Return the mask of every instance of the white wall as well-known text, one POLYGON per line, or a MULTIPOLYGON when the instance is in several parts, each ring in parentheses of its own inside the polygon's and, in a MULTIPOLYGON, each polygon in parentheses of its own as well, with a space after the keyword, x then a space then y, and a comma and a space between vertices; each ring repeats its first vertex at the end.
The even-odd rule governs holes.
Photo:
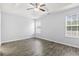
POLYGON ((30 37, 31 37, 31 36, 33 32, 32 26, 33 20, 26 17, 21 16, 14 14, 2 12, 2 19, 1 17, 2 23, 2 27, 1 25, 2 32, 1 30, 2 40, 1 38, 2 43, 5 42, 14 41, 22 39, 26 39, 30 37))
POLYGON ((1 44, 1 9, 0 11, 0 46, 1 44))
POLYGON ((79 7, 78 7, 71 9, 60 12, 48 15, 43 17, 39 19, 41 23, 42 27, 41 25, 41 33, 37 35, 37 37, 44 38, 47 40, 51 41, 55 41, 55 42, 64 44, 76 47, 79 47, 79 38, 69 38, 65 37, 65 33, 64 35, 65 31, 65 16, 68 15, 79 14, 79 7))

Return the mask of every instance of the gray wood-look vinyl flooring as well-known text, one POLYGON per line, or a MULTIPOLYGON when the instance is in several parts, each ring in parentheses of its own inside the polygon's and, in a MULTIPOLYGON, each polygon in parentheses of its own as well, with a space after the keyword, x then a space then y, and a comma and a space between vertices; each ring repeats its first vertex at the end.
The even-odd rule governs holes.
POLYGON ((76 48, 64 45, 58 43, 52 42, 45 40, 37 38, 31 38, 29 39, 25 39, 17 41, 6 43, 5 43, 1 45, 1 48, 0 51, 1 49, 0 53, 1 51, 0 55, 3 56, 79 56, 79 48, 76 48))

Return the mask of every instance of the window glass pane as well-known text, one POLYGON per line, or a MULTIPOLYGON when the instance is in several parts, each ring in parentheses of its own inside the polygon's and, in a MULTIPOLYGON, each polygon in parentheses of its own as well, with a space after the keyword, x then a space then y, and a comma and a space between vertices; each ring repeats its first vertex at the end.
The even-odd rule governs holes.
POLYGON ((77 31, 77 26, 72 26, 72 31, 77 31))
POLYGON ((71 31, 71 26, 67 26, 67 31, 71 31))
POLYGON ((71 21, 71 16, 67 16, 67 25, 71 25, 72 24, 71 21))
POLYGON ((77 20, 73 20, 72 23, 72 25, 77 25, 77 20))
POLYGON ((79 30, 79 25, 78 27, 78 32, 79 30))
POLYGON ((78 17, 78 22, 77 22, 79 26, 79 14, 77 15, 78 17))
POLYGON ((79 19, 78 21, 78 26, 79 24, 79 19))
POLYGON ((77 16, 76 15, 72 15, 72 25, 77 25, 77 16))
POLYGON ((67 21, 67 25, 71 25, 71 21, 67 21))
POLYGON ((72 20, 76 20, 77 19, 77 15, 72 15, 72 20))

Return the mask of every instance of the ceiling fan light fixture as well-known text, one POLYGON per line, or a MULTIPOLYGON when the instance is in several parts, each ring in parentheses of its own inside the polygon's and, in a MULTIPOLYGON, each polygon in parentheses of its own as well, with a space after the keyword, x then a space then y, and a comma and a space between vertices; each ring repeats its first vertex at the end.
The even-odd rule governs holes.
POLYGON ((37 8, 33 8, 35 9, 33 10, 38 12, 40 10, 37 8))

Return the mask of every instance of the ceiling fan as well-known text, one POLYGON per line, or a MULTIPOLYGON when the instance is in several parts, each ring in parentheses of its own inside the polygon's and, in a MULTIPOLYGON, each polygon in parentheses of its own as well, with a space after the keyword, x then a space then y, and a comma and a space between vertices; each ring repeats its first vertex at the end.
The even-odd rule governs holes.
POLYGON ((33 6, 33 8, 28 8, 25 10, 32 10, 30 9, 38 10, 43 12, 48 11, 46 9, 48 8, 43 8, 47 5, 45 4, 35 3, 31 3, 29 4, 33 6))

